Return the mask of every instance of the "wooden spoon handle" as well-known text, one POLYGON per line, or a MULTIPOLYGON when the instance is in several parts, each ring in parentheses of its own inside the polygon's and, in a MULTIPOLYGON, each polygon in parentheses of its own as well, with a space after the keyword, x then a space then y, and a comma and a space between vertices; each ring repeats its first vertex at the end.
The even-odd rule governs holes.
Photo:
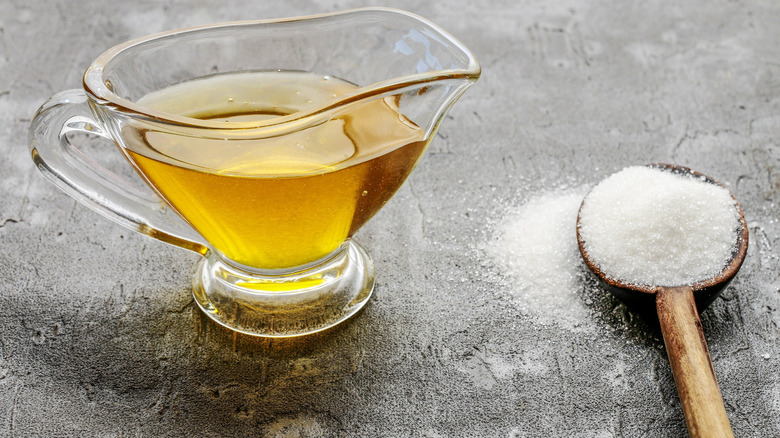
POLYGON ((734 438, 718 385, 691 288, 687 287, 658 288, 656 299, 657 311, 668 356, 676 384, 689 434, 693 438, 708 438, 723 437, 734 438))

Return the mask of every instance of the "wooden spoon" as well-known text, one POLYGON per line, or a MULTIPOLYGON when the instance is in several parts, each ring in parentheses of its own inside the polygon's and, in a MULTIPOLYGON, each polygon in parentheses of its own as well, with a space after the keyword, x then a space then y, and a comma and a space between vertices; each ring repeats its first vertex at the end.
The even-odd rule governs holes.
MULTIPOLYGON (((737 233, 735 249, 727 266, 716 277, 692 284, 673 287, 641 286, 610 278, 593 261, 586 250, 584 241, 580 234, 580 216, 577 220, 577 238, 581 254, 588 268, 598 276, 611 292, 631 307, 645 313, 655 307, 689 433, 694 438, 734 437, 732 432, 718 385, 699 317, 699 311, 703 310, 713 301, 735 276, 741 266, 746 254, 748 245, 748 230, 741 208, 737 202, 736 207, 739 214, 739 228, 737 233)), ((709 183, 726 188, 716 180, 684 167, 665 164, 653 164, 648 166, 685 175, 694 175, 709 183)), ((587 195, 582 205, 588 201, 587 195)))

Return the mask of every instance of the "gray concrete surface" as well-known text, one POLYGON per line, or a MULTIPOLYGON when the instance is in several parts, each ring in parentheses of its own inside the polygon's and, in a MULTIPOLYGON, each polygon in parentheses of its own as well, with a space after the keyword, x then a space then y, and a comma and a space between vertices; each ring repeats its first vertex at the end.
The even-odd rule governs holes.
POLYGON ((39 175, 29 159, 26 142, 28 124, 37 107, 55 92, 80 86, 81 72, 103 50, 127 39, 177 27, 228 20, 301 15, 380 3, 359 0, 262 2, 228 1, 82 1, 4 0, 0 10, 0 437, 64 436, 243 436, 320 437, 375 436, 466 437, 683 437, 687 433, 659 333, 584 276, 569 304, 587 310, 560 319, 526 304, 509 278, 484 251, 502 218, 542 192, 586 188, 624 166, 660 161, 687 165, 727 182, 744 208, 752 238, 746 263, 733 284, 702 317, 733 430, 740 437, 780 437, 780 204, 780 4, 771 0, 622 2, 616 1, 401 1, 391 4, 430 18, 460 38, 482 61, 484 76, 454 107, 423 161, 398 195, 357 237, 375 258, 378 280, 373 300, 355 319, 330 333, 293 341, 268 341, 233 335, 204 318, 190 299, 189 278, 196 256, 122 229, 62 194, 39 175))

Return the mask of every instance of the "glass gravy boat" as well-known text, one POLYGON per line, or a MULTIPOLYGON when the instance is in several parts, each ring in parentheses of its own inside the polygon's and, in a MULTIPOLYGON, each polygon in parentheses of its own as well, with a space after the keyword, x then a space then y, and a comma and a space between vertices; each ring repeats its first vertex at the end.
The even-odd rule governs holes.
POLYGON ((84 89, 60 92, 41 107, 31 124, 29 141, 34 163, 58 187, 96 211, 136 231, 202 255, 192 279, 196 303, 217 323, 246 334, 282 338, 316 332, 333 326, 355 314, 370 298, 374 281, 373 265, 365 250, 350 237, 390 199, 416 165, 448 109, 480 75, 480 64, 462 44, 432 22, 402 11, 376 8, 280 20, 233 22, 166 32, 120 44, 98 57, 84 74, 84 89), (152 191, 139 190, 83 153, 70 139, 73 132, 103 137, 115 143, 152 191))

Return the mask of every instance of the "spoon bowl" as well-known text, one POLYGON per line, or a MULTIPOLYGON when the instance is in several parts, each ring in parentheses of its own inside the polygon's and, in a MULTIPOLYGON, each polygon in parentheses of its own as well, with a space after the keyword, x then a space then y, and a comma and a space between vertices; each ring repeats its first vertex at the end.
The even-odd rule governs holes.
MULTIPOLYGON (((729 261, 720 273, 713 277, 687 285, 692 289, 697 309, 700 312, 707 308, 731 282, 739 270, 746 256, 748 245, 748 228, 741 208, 732 194, 739 217, 739 225, 734 248, 729 261)), ((591 257, 586 249, 584 240, 580 233, 580 215, 577 219, 577 238, 580 251, 586 265, 599 279, 608 291, 614 295, 631 308, 639 313, 655 316, 654 308, 658 287, 631 283, 608 276, 591 257)), ((724 185, 715 179, 683 166, 660 163, 653 163, 646 167, 667 171, 679 175, 697 177, 702 181, 727 189, 724 185)), ((583 206, 587 199, 586 195, 583 206)))
MULTIPOLYGON (((733 195, 729 192, 737 210, 739 222, 731 255, 724 268, 713 277, 687 284, 672 286, 661 286, 637 284, 608 275, 587 250, 587 245, 581 233, 582 207, 586 205, 590 193, 584 198, 577 220, 577 236, 579 248, 586 265, 602 282, 608 290, 640 314, 657 316, 661 329, 680 398, 689 434, 694 438, 715 437, 733 437, 700 322, 699 313, 712 303, 736 275, 746 256, 748 244, 748 229, 741 209, 733 195)), ((714 179, 685 167, 668 164, 652 164, 647 167, 673 173, 678 175, 695 177, 700 181, 727 189, 714 179)))

